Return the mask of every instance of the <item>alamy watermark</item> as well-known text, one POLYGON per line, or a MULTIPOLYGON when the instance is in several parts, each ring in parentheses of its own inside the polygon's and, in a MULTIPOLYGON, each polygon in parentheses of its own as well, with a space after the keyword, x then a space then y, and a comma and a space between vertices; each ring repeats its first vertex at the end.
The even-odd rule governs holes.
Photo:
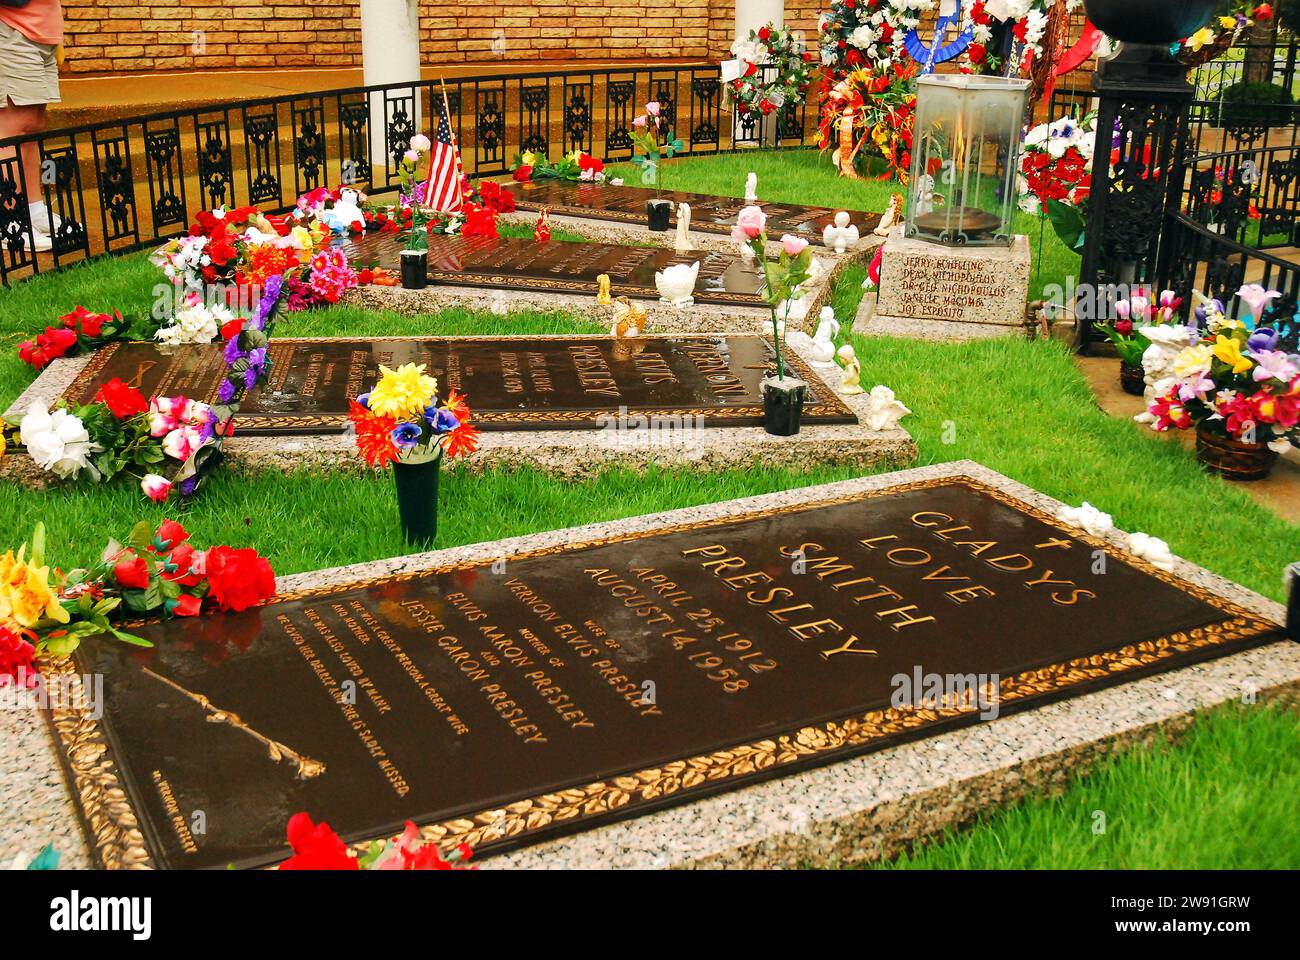
POLYGON ((12 679, 0 686, 0 710, 83 710, 89 720, 98 720, 103 716, 104 693, 104 678, 102 674, 74 674, 70 673, 44 674, 18 666, 12 679))
POLYGON ((993 720, 999 715, 1000 693, 1000 676, 996 674, 972 673, 925 673, 921 665, 915 665, 911 673, 897 673, 891 679, 891 707, 902 710, 959 710, 978 713, 982 720, 993 720))

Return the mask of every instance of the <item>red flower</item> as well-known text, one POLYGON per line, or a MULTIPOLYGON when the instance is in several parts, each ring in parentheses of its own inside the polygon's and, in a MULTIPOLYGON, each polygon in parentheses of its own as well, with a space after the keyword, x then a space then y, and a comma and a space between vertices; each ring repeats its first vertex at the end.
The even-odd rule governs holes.
POLYGON ((188 540, 190 536, 180 523, 169 519, 164 519, 155 535, 155 539, 163 552, 174 550, 180 544, 188 540))
POLYGON ((485 236, 494 237, 498 235, 496 223, 496 215, 492 208, 471 203, 465 203, 463 209, 466 218, 460 233, 464 236, 485 236))
POLYGON ((758 38, 761 42, 766 43, 770 40, 771 34, 771 29, 767 26, 763 26, 758 32, 758 38))
POLYGON ((124 420, 145 412, 149 409, 149 404, 140 391, 130 386, 119 378, 113 378, 101 386, 94 399, 105 404, 116 419, 124 420))
POLYGON ((236 317, 222 325, 220 329, 220 334, 224 341, 230 341, 239 335, 243 328, 245 323, 244 318, 236 317))
MULTIPOLYGON (((100 337, 104 323, 111 318, 108 314, 94 313, 88 310, 84 306, 78 305, 74 311, 58 318, 64 327, 92 338, 100 337)), ((120 320, 120 314, 116 315, 120 320)))
POLYGON ((373 283, 374 276, 372 268, 364 268, 358 271, 358 283, 361 285, 367 285, 373 283))
POLYGON ((579 166, 582 171, 590 170, 594 173, 604 171, 604 166, 603 161, 584 152, 579 158, 579 166))
POLYGON ((1258 21, 1267 21, 1272 19, 1273 15, 1273 11, 1270 4, 1264 3, 1257 6, 1253 12, 1253 18, 1258 21))
POLYGON ((987 56, 987 50, 982 44, 972 43, 968 47, 968 55, 971 62, 975 64, 980 64, 984 62, 987 56))
POLYGON ((189 617, 196 616, 200 613, 202 601, 197 597, 191 594, 181 593, 170 606, 170 614, 177 617, 189 617))
POLYGON ((240 612, 276 594, 275 577, 269 561, 250 548, 236 549, 226 546, 217 546, 206 552, 206 572, 212 595, 221 610, 240 612))
POLYGON ((169 554, 162 573, 162 579, 185 586, 197 586, 203 579, 204 575, 194 572, 194 564, 199 555, 190 543, 183 543, 176 546, 169 554))
POLYGON ((341 839, 326 823, 314 824, 307 812, 301 812, 292 816, 287 825, 287 838, 294 855, 279 865, 279 870, 355 870, 360 869, 356 859, 348 855, 346 846, 341 839))
POLYGON ((114 576, 119 586, 125 589, 144 589, 148 587, 149 579, 148 567, 144 559, 135 555, 132 550, 125 550, 117 559, 114 568, 114 576))
POLYGON ((450 457, 463 456, 472 453, 476 450, 479 439, 478 429, 472 424, 463 422, 448 435, 444 446, 446 454, 450 457))
POLYGON ((861 53, 856 49, 852 49, 847 52, 845 59, 847 65, 850 67, 857 67, 861 62, 861 53))
POLYGON ((521 183, 530 181, 533 169, 532 165, 522 165, 513 172, 513 179, 521 183))
POLYGON ((24 686, 28 688, 36 685, 38 672, 32 663, 35 647, 20 635, 0 626, 0 688, 17 681, 20 668, 24 673, 24 686))
POLYGON ((26 341, 19 346, 19 358, 37 370, 42 370, 51 360, 64 356, 77 344, 77 334, 68 328, 48 327, 43 333, 37 336, 35 342, 26 341))

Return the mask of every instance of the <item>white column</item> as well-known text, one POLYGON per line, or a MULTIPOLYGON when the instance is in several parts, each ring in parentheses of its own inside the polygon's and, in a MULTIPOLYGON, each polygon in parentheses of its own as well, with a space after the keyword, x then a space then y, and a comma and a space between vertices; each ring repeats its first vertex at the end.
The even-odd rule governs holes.
POLYGON ((751 30, 757 30, 768 22, 780 26, 784 26, 784 0, 737 0, 735 18, 735 39, 745 39, 751 30))
MULTIPOLYGON (((747 39, 751 31, 756 31, 768 23, 784 27, 784 0, 737 0, 735 15, 735 40, 747 39)), ((767 143, 775 123, 775 117, 771 116, 760 122, 761 137, 767 143)), ((815 46, 816 38, 806 38, 805 41, 815 46)), ((740 125, 738 121, 735 126, 735 134, 739 135, 740 125)))
MULTIPOLYGON (((366 86, 419 80, 420 76, 420 56, 418 0, 360 0, 360 14, 363 63, 363 82, 366 86)), ((385 134, 384 99, 382 93, 371 96, 371 123, 370 144, 372 165, 377 169, 388 164, 385 134)), ((415 129, 419 130, 420 120, 419 101, 416 96, 415 129)))

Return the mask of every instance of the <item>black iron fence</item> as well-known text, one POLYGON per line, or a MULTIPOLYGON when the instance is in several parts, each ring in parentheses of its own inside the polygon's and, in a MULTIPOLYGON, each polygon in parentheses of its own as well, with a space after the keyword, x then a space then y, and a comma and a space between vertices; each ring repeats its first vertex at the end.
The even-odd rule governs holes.
POLYGON ((579 148, 611 162, 632 157, 632 122, 649 100, 659 101, 666 124, 682 142, 681 153, 692 155, 725 152, 750 146, 791 146, 809 143, 816 128, 815 106, 787 105, 766 118, 738 113, 727 98, 716 65, 672 66, 495 75, 377 86, 269 98, 79 126, 0 142, 0 283, 106 253, 121 253, 155 245, 184 231, 199 209, 254 205, 269 213, 288 210, 302 192, 349 182, 381 195, 398 189, 395 165, 415 132, 430 132, 445 96, 469 176, 504 175, 517 154, 530 150, 553 158, 579 148), (33 184, 59 221, 52 234, 52 251, 37 253, 23 183, 33 184))

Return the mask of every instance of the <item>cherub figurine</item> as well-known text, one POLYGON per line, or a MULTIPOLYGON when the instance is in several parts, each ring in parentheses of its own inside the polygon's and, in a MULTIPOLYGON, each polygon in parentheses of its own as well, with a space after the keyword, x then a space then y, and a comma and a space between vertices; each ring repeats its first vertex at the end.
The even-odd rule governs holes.
POLYGON ((598 290, 596 298, 596 304, 603 306, 608 305, 612 303, 611 290, 611 281, 608 274, 600 274, 597 278, 598 290))
POLYGON ((543 207, 541 209, 533 231, 533 237, 536 242, 548 242, 551 238, 551 233, 548 220, 549 212, 549 208, 543 207))
POLYGON ((839 348, 837 355, 842 364, 842 375, 841 384, 837 391, 839 394, 847 396, 860 395, 865 392, 861 385, 861 367, 852 344, 846 343, 839 348))
POLYGON ((827 225, 823 231, 823 244, 838 255, 844 253, 849 247, 857 244, 860 238, 857 226, 852 224, 850 214, 846 211, 838 211, 835 215, 832 223, 827 225))
POLYGON ((887 209, 883 214, 880 222, 872 232, 877 236, 887 236, 893 228, 902 222, 904 198, 902 194, 895 193, 891 195, 887 209))
POLYGON ((819 317, 819 323, 811 343, 810 354, 810 359, 813 364, 819 366, 833 366, 836 353, 834 338, 840 333, 840 325, 831 306, 822 307, 819 317))
POLYGON ((611 336, 618 338, 638 337, 645 332, 647 325, 647 311, 639 304, 633 303, 627 296, 621 296, 614 301, 613 322, 610 332, 611 336))

